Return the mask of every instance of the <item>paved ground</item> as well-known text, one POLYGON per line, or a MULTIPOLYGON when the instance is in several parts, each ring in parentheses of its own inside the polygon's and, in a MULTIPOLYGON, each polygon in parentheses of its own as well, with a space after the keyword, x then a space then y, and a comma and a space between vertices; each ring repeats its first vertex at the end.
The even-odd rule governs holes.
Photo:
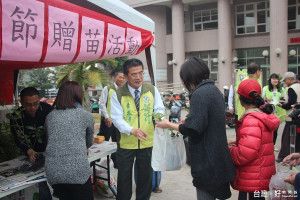
MULTIPOLYGON (((162 178, 161 182, 160 187, 163 190, 162 193, 156 193, 152 192, 151 200, 196 200, 196 192, 194 187, 192 184, 192 178, 190 172, 190 167, 186 164, 181 170, 175 171, 168 171, 162 172, 162 178)), ((226 132, 228 140, 232 140, 235 139, 235 129, 227 127, 226 132)), ((284 125, 285 124, 281 124, 278 131, 279 134, 277 139, 276 148, 280 149, 280 143, 281 135, 284 125)), ((232 194, 231 200, 238 200, 238 192, 232 189, 231 188, 232 194)), ((107 198, 95 193, 95 200, 104 200, 104 199, 108 200, 114 198, 107 198)), ((135 184, 133 180, 133 194, 132 199, 135 199, 135 184)), ((186 112, 182 109, 182 116, 186 116, 186 112)), ((277 168, 283 168, 278 163, 277 168)), ((275 152, 276 157, 277 159, 278 152, 275 152)))

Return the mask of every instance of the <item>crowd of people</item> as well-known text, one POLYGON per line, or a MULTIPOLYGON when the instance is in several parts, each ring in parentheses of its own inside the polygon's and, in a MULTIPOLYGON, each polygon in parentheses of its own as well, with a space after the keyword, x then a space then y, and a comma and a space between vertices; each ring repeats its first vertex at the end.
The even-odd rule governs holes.
MULTIPOLYGON (((252 62, 248 67, 248 76, 237 86, 229 91, 228 102, 233 95, 238 96, 235 106, 235 112, 238 117, 236 128, 236 140, 227 142, 225 123, 225 107, 223 95, 210 77, 210 70, 203 60, 192 56, 181 66, 180 77, 185 87, 190 92, 190 112, 188 116, 177 124, 170 123, 166 118, 153 124, 153 113, 165 114, 165 109, 159 91, 155 86, 144 83, 144 65, 139 59, 130 59, 125 61, 122 72, 117 72, 114 76, 114 83, 104 88, 100 100, 101 126, 98 135, 104 135, 106 140, 111 140, 117 142, 117 152, 111 157, 118 169, 117 186, 117 200, 130 200, 132 196, 132 172, 134 161, 137 169, 136 194, 136 200, 146 200, 151 198, 153 170, 151 164, 153 141, 155 126, 163 128, 172 128, 189 137, 189 151, 191 163, 191 172, 198 200, 229 199, 231 195, 230 185, 234 189, 239 191, 239 200, 254 199, 264 199, 264 197, 254 197, 254 192, 268 190, 271 177, 276 173, 274 147, 280 122, 286 123, 281 140, 281 147, 277 161, 294 165, 300 163, 300 154, 290 154, 289 149, 290 139, 289 134, 290 128, 293 123, 288 116, 292 111, 292 105, 300 101, 300 85, 297 81, 294 73, 290 72, 285 73, 280 81, 279 74, 271 74, 267 85, 262 88, 258 81, 262 70, 258 64, 252 62), (281 82, 285 83, 288 89, 284 89, 281 82)), ((33 140, 31 147, 24 145, 18 136, 16 126, 12 126, 12 130, 16 143, 29 158, 31 162, 35 162, 36 155, 40 152, 45 152, 45 167, 48 182, 52 187, 56 196, 61 200, 93 199, 90 165, 88 161, 88 149, 93 144, 94 126, 94 120, 92 114, 83 108, 83 99, 84 93, 81 86, 73 81, 66 81, 60 87, 55 101, 52 107, 40 101, 38 91, 31 87, 23 89, 20 95, 22 107, 18 110, 23 114, 20 120, 11 120, 11 124, 18 124, 24 127, 25 134, 33 134, 25 127, 32 126, 45 126, 46 131, 42 136, 41 144, 33 140)), ((48 200, 52 198, 47 182, 40 182, 40 199, 48 200)), ((294 174, 284 180, 293 184, 298 179, 298 175, 294 174)), ((234 107, 231 99, 230 110, 234 107)))
MULTIPOLYGON (((237 167, 239 165, 235 158, 240 155, 240 164, 247 163, 246 168, 249 167, 249 158, 253 163, 257 162, 256 166, 259 173, 257 177, 264 179, 266 179, 260 183, 266 184, 263 190, 262 188, 254 190, 253 187, 249 190, 249 199, 253 198, 253 191, 259 191, 268 190, 268 186, 271 177, 275 172, 275 162, 280 163, 287 164, 286 160, 297 159, 297 154, 291 154, 290 145, 291 141, 290 134, 292 125, 300 126, 298 121, 293 121, 289 116, 293 111, 293 105, 300 102, 300 85, 295 74, 292 72, 286 72, 280 79, 281 75, 274 73, 270 75, 267 86, 261 87, 261 81, 259 83, 261 67, 255 63, 251 63, 247 69, 248 76, 245 77, 240 84, 235 86, 235 90, 231 85, 228 97, 228 104, 230 112, 235 115, 238 120, 236 131, 237 132, 236 139, 241 144, 230 147, 234 162, 237 167), (253 105, 257 103, 257 108, 269 115, 267 120, 263 116, 255 117, 265 124, 264 126, 258 124, 260 128, 265 127, 269 134, 264 133, 263 129, 260 131, 249 128, 255 124, 251 119, 247 105, 249 103, 253 105), (277 159, 274 159, 274 155, 273 151, 279 151, 275 148, 275 145, 278 133, 278 126, 285 121, 285 126, 282 133, 281 146, 277 159), (251 88, 255 82, 257 89, 251 89, 259 94, 259 98, 254 101, 254 97, 252 93, 252 104, 249 96, 247 101, 246 95, 241 93, 243 87, 248 89, 251 88), (235 107, 233 104, 235 95, 238 95, 238 101, 235 101, 235 107), (246 118, 248 124, 245 129, 243 126, 246 125, 246 118), (269 135, 274 142, 271 144, 269 135), (266 177, 265 175, 271 172, 273 172, 266 177), (266 110, 267 105, 269 110, 267 112, 266 110), (265 173, 266 169, 268 169, 268 173, 265 173), (285 83, 286 88, 282 87, 285 83), (240 108, 244 107, 245 111, 240 108), (255 156, 251 154, 255 152, 255 156), (261 105, 259 106, 259 101, 261 105)), ((295 142, 295 151, 300 152, 300 137, 296 137, 295 142)), ((251 183, 244 180, 243 182, 238 182, 235 187, 240 188, 241 183, 251 186, 251 183)), ((285 180, 286 181, 292 183, 295 178, 295 173, 285 180)), ((242 175, 246 177, 246 171, 244 168, 242 175)), ((229 141, 230 146, 236 142, 234 141, 229 141)), ((247 190, 246 188, 242 188, 241 192, 247 190)), ((235 180, 233 183, 237 182, 237 176, 235 180)), ((251 171, 252 175, 256 172, 251 171)), ((292 164, 297 163, 294 160, 292 164)))

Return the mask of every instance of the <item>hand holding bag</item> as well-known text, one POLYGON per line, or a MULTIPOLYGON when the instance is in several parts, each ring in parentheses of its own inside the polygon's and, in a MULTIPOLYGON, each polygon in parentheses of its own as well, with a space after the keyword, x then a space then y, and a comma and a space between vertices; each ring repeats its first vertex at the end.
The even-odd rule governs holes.
POLYGON ((186 162, 186 154, 185 147, 183 139, 183 136, 180 134, 175 134, 175 137, 169 129, 164 129, 157 127, 155 127, 154 139, 153 143, 152 158, 151 164, 154 171, 166 171, 179 170, 186 162))

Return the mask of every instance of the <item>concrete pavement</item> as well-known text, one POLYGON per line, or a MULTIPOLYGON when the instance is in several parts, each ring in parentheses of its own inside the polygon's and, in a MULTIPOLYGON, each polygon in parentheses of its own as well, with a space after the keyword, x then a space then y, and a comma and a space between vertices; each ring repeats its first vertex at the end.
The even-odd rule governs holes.
MULTIPOLYGON (((162 172, 162 177, 160 185, 160 188, 163 190, 162 193, 156 193, 152 192, 151 200, 196 200, 196 192, 195 188, 192 184, 192 178, 190 172, 190 168, 187 164, 183 168, 177 171, 166 171, 162 172)), ((226 132, 228 140, 235 140, 235 129, 227 127, 226 132)), ((283 128, 285 124, 281 124, 278 131, 279 135, 278 134, 277 141, 275 146, 280 150, 281 141, 280 143, 283 128)), ((238 191, 231 189, 232 195, 230 200, 238 200, 238 191)), ((95 200, 104 200, 104 199, 108 200, 114 198, 107 198, 95 193, 95 200)), ((135 183, 133 180, 133 194, 132 199, 135 199, 135 183)), ((278 163, 276 168, 282 168, 278 163)), ((277 159, 278 152, 274 152, 277 159)), ((215 164, 220 164, 219 162, 215 164)))
MULTIPOLYGON (((177 171, 163 171, 162 173, 160 187, 162 189, 162 193, 156 193, 152 192, 151 200, 196 200, 196 190, 192 183, 192 179, 189 166, 186 165, 177 171)), ((280 150, 281 142, 281 137, 284 126, 284 123, 279 126, 277 141, 275 147, 280 150)), ((227 140, 235 140, 235 129, 227 127, 226 130, 227 140)), ((115 198, 108 198, 94 192, 95 200, 109 200, 115 198)), ((230 200, 238 200, 238 191, 231 189, 232 195, 230 200)), ((132 179, 133 191, 132 199, 135 199, 135 184, 134 179, 132 179)), ((181 115, 184 119, 187 113, 187 112, 183 109, 181 115)), ((285 168, 280 165, 280 164, 276 164, 276 168, 279 169, 285 168)), ((278 152, 274 152, 277 159, 278 152)), ((115 175, 117 178, 117 170, 115 170, 115 175)), ((94 132, 98 134, 98 130, 94 132)), ((220 162, 215 164, 221 164, 220 162)))

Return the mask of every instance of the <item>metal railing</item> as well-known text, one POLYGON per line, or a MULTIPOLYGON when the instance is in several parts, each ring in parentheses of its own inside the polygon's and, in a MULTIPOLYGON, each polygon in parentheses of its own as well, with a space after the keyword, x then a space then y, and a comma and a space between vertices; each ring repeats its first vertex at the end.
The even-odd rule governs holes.
POLYGON ((187 92, 187 91, 183 85, 182 83, 171 83, 169 84, 159 84, 156 86, 160 92, 162 94, 171 92, 175 94, 178 94, 183 92, 187 92))

